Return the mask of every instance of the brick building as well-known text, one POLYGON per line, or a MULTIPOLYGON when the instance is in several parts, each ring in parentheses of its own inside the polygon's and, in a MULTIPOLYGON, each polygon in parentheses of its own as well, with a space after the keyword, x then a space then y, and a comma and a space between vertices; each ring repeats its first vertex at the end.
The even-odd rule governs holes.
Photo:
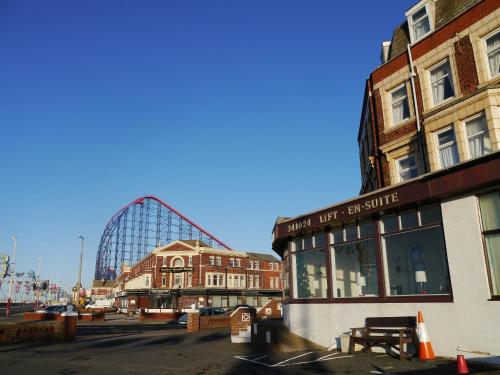
POLYGON ((499 364, 500 331, 492 328, 500 324, 500 4, 497 0, 422 0, 405 13, 406 21, 395 28, 391 42, 382 43, 382 64, 372 72, 366 83, 358 135, 360 164, 362 180, 361 195, 340 203, 293 217, 278 217, 273 230, 273 249, 283 258, 284 286, 283 319, 292 332, 326 347, 332 346, 352 327, 362 327, 366 317, 413 316, 422 310, 436 355, 453 357, 460 353, 499 364))
POLYGON ((484 155, 500 148, 500 119, 498 98, 500 94, 500 40, 498 0, 467 0, 455 1, 437 0, 433 1, 421 1, 406 12, 406 21, 394 30, 392 40, 382 44, 382 65, 373 71, 366 83, 358 139, 362 182, 361 193, 396 184, 429 172, 445 168, 484 155))
POLYGON ((281 262, 272 255, 248 252, 241 252, 211 248, 202 242, 194 240, 180 240, 155 249, 132 267, 123 266, 121 274, 116 279, 115 290, 118 306, 123 309, 132 310, 143 308, 181 310, 193 307, 232 307, 238 304, 248 304, 254 306, 262 306, 272 298, 281 300, 282 295, 281 274, 282 276, 281 262))

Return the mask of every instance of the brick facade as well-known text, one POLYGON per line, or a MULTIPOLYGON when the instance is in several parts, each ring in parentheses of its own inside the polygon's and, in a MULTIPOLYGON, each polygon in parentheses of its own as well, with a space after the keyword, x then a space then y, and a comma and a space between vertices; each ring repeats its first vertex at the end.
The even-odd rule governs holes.
POLYGON ((455 57, 457 67, 460 90, 463 94, 468 94, 476 90, 479 83, 473 49, 469 35, 467 35, 454 43, 455 57))

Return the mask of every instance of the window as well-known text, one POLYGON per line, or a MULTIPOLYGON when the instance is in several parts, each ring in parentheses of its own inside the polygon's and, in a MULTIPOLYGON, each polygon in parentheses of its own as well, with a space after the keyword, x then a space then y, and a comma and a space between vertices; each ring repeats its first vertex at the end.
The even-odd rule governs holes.
POLYGON ((150 286, 150 276, 145 276, 145 286, 148 287, 150 286))
POLYGON ((206 286, 209 287, 225 287, 224 276, 226 276, 222 273, 206 273, 206 286))
POLYGON ((249 275, 249 288, 253 288, 254 286, 254 279, 253 275, 249 275))
POLYGON ((489 70, 491 78, 495 77, 500 74, 500 30, 494 33, 494 34, 490 36, 485 39, 486 51, 488 60, 489 70))
POLYGON ((260 277, 259 275, 255 275, 255 279, 254 277, 255 282, 254 287, 256 288, 260 288, 260 277))
POLYGON ((162 286, 166 286, 166 275, 164 274, 162 274, 162 286))
POLYGON ((162 257, 162 265, 165 266, 167 265, 167 259, 164 255, 164 257, 162 257))
POLYGON ((254 264, 254 269, 258 270, 259 268, 259 261, 255 261, 254 264))
POLYGON ((188 258, 188 265, 191 266, 192 266, 193 262, 192 264, 192 258, 191 254, 188 258))
POLYGON ((181 258, 177 258, 173 260, 173 267, 182 267, 184 266, 184 262, 181 258))
POLYGON ((218 256, 216 258, 216 264, 217 266, 221 266, 222 264, 221 258, 222 257, 218 256))
POLYGON ((232 267, 236 266, 235 265, 235 260, 234 258, 230 258, 229 262, 229 266, 232 267))
POLYGON ((468 145, 469 153, 471 158, 475 158, 489 153, 492 151, 491 143, 486 120, 484 113, 484 112, 472 118, 465 121, 466 133, 467 133, 468 145))
POLYGON ((418 176, 418 169, 416 161, 416 158, 414 154, 409 155, 405 156, 396 160, 397 170, 399 182, 404 181, 418 176))
POLYGON ((486 249, 490 281, 492 294, 496 296, 500 296, 500 190, 479 196, 479 201, 481 213, 483 237, 486 249))
POLYGON ((294 269, 294 293, 296 298, 327 298, 327 282, 325 238, 324 233, 319 233, 315 235, 303 237, 293 240, 293 245, 292 262, 294 269))
POLYGON ((454 91, 453 82, 449 60, 446 60, 430 70, 430 76, 432 92, 432 96, 434 105, 436 105, 449 98, 455 95, 454 91))
POLYGON ((333 242, 332 263, 334 286, 334 297, 338 298, 345 297, 378 296, 378 282, 376 258, 376 246, 374 236, 373 221, 368 221, 355 224, 346 225, 344 228, 347 236, 335 236, 335 232, 343 230, 339 228, 331 233, 331 241, 333 242))
POLYGON ((188 287, 192 287, 192 274, 190 271, 187 275, 187 285, 188 287))
POLYGON ((274 270, 274 263, 272 262, 269 263, 269 268, 270 270, 274 270))
POLYGON ((209 256, 209 265, 215 265, 215 257, 213 256, 209 256))
POLYGON ((441 213, 438 205, 423 207, 419 210, 409 210, 396 215, 382 216, 383 228, 382 244, 385 258, 387 294, 391 296, 406 295, 446 295, 451 293, 451 289, 446 254, 444 238, 441 223, 441 213), (386 218, 388 223, 393 223, 396 216, 396 225, 385 225, 386 218))
POLYGON ((241 267, 241 259, 237 258, 235 261, 235 267, 241 267))
POLYGON ((459 162, 459 158, 457 144, 455 139, 455 135, 453 127, 450 127, 446 129, 436 133, 440 163, 442 168, 446 168, 451 166, 459 162))
POLYGON ((391 92, 392 114, 392 121, 393 125, 397 124, 401 122, 410 117, 408 100, 406 86, 404 84, 391 92))
POLYGON ((173 287, 176 288, 182 288, 183 284, 183 273, 174 273, 174 283, 173 287))
POLYGON ((428 11, 427 4, 426 5, 409 14, 407 14, 412 43, 414 43, 421 39, 431 31, 431 25, 428 11))
POLYGON ((270 288, 273 289, 274 289, 274 279, 272 276, 270 279, 270 288))

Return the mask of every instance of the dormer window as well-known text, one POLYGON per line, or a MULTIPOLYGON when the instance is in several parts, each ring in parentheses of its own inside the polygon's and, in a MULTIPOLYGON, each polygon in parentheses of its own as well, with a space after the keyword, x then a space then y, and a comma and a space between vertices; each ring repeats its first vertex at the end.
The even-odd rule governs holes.
POLYGON ((432 24, 429 9, 429 5, 426 1, 422 6, 422 2, 411 9, 406 13, 410 35, 411 42, 414 43, 418 41, 424 37, 432 31, 432 24))

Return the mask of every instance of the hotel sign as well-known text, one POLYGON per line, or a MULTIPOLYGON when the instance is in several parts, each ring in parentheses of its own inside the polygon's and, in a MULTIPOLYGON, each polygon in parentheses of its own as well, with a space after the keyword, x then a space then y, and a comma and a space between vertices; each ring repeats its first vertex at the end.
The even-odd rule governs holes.
POLYGON ((160 270, 160 272, 169 272, 176 273, 187 272, 191 272, 193 271, 193 267, 161 267, 160 270))
POLYGON ((381 193, 363 197, 359 199, 355 199, 302 217, 291 221, 278 224, 278 232, 276 238, 283 237, 300 232, 337 224, 377 212, 382 211, 420 200, 424 200, 429 197, 429 191, 426 184, 413 184, 413 185, 402 187, 396 190, 387 190, 381 193))

